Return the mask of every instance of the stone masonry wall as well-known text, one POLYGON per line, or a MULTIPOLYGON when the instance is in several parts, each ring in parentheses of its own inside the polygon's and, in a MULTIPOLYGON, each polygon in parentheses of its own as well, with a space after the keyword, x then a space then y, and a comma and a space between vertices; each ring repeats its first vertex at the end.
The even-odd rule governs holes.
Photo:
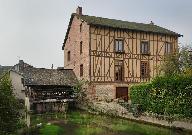
POLYGON ((92 85, 91 83, 87 89, 87 93, 90 100, 91 99, 99 101, 110 101, 115 99, 116 97, 116 87, 128 87, 128 98, 129 96, 129 89, 130 85, 128 84, 115 83, 109 84, 105 83, 107 84, 103 83, 102 85, 102 83, 96 84, 97 83, 92 83, 92 85))
POLYGON ((113 116, 117 116, 122 118, 136 121, 141 122, 143 122, 151 124, 159 125, 167 127, 176 127, 176 128, 192 130, 192 121, 190 120, 175 120, 172 122, 166 121, 168 120, 156 118, 156 116, 151 116, 144 114, 134 118, 133 113, 132 113, 128 110, 122 106, 116 101, 110 102, 109 103, 102 101, 98 102, 93 102, 90 107, 91 109, 87 110, 90 111, 92 113, 100 113, 113 116), (92 110, 94 111, 91 111, 92 110))
POLYGON ((87 80, 89 80, 89 24, 88 26, 86 22, 83 22, 75 16, 73 19, 66 43, 64 49, 64 68, 67 69, 73 69, 74 72, 78 79, 83 78, 87 80), (84 69, 82 78, 81 76, 80 78, 80 65, 83 64, 83 69, 84 69), (67 54, 69 50, 71 54, 70 58, 72 59, 69 62, 67 59, 67 54), (82 55, 80 52, 80 42, 82 42, 82 55), (82 23, 82 29, 80 33, 80 26, 82 23))
POLYGON ((16 97, 19 99, 25 100, 25 92, 24 91, 25 89, 22 83, 22 79, 23 77, 22 76, 18 74, 13 71, 10 71, 10 77, 13 88, 13 91, 16 97))
POLYGON ((115 89, 116 88, 112 85, 96 85, 95 90, 96 88, 96 93, 95 98, 99 100, 111 100, 115 98, 115 92, 116 94, 115 89))

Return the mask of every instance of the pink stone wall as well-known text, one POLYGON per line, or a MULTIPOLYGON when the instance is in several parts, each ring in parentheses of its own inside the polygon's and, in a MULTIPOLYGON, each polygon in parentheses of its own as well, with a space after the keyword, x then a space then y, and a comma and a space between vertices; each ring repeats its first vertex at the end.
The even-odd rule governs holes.
POLYGON ((78 78, 78 79, 83 78, 87 80, 89 80, 89 24, 88 26, 86 22, 83 22, 75 16, 73 19, 66 43, 64 49, 64 68, 67 69, 73 69, 73 70, 78 78), (82 77, 80 77, 80 65, 83 64, 84 71, 82 77), (71 59, 69 62, 67 59, 67 54, 69 50, 71 54, 71 59), (82 54, 80 54, 80 43, 82 40, 82 54), (82 30, 80 33, 80 26, 82 23, 82 30))

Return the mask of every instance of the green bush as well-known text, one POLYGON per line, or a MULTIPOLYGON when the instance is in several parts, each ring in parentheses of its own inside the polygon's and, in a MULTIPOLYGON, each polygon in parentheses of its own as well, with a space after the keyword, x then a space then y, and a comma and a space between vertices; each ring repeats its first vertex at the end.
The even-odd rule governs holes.
POLYGON ((5 77, 0 80, 0 134, 3 135, 9 135, 14 133, 20 128, 23 126, 21 119, 22 118, 21 111, 23 108, 22 104, 20 104, 18 100, 14 97, 12 86, 8 76, 3 76, 5 77))
POLYGON ((131 92, 130 94, 132 103, 135 104, 140 104, 142 107, 143 111, 145 111, 155 113, 161 115, 171 116, 188 117, 192 117, 192 78, 191 76, 181 75, 176 75, 172 76, 160 76, 153 79, 151 83, 145 84, 136 85, 132 86, 130 90, 131 92))
POLYGON ((132 86, 130 92, 131 90, 131 94, 130 97, 131 95, 131 100, 133 104, 138 104, 142 105, 142 110, 145 111, 146 111, 146 110, 150 104, 149 101, 148 96, 148 92, 149 92, 151 88, 151 84, 141 84, 139 85, 134 85, 132 86))

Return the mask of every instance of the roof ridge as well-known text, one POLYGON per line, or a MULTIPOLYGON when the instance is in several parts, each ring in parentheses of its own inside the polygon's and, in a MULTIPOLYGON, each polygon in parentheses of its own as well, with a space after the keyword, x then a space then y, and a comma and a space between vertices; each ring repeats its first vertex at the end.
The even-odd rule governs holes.
MULTIPOLYGON (((80 17, 83 16, 94 17, 103 19, 107 19, 117 21, 127 22, 131 23, 142 24, 147 25, 151 25, 153 24, 147 23, 143 23, 131 21, 118 19, 112 18, 103 17, 99 16, 85 15, 79 15, 75 13, 72 13, 80 17)), ((154 24, 153 25, 157 26, 159 25, 154 24)), ((160 27, 161 26, 159 26, 159 27, 160 27)))
POLYGON ((119 29, 123 29, 140 32, 147 32, 151 33, 162 34, 166 35, 175 36, 179 37, 182 36, 182 35, 173 31, 168 29, 169 28, 164 28, 164 27, 153 24, 142 23, 126 21, 124 20, 113 19, 101 17, 86 15, 79 15, 75 13, 72 13, 68 27, 67 32, 65 36, 64 42, 62 48, 64 51, 64 48, 66 41, 67 40, 70 29, 70 27, 72 23, 74 16, 75 16, 80 19, 81 19, 86 22, 87 22, 88 25, 98 26, 102 26, 112 28, 119 29))

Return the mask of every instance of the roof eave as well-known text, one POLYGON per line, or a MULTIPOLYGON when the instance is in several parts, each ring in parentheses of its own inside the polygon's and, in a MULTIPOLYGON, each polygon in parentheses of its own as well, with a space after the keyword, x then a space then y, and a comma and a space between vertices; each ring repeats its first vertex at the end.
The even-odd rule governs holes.
POLYGON ((174 36, 183 37, 183 35, 173 32, 174 33, 163 33, 159 32, 147 31, 139 30, 135 29, 123 28, 116 27, 112 27, 105 25, 95 24, 91 23, 87 23, 88 25, 95 26, 105 27, 112 28, 116 28, 126 30, 136 31, 141 32, 147 32, 159 34, 171 35, 174 36))
MULTIPOLYGON (((123 29, 135 31, 144 32, 148 32, 160 34, 168 35, 180 37, 183 37, 183 35, 173 32, 171 33, 172 32, 168 33, 160 32, 148 31, 133 29, 125 28, 113 27, 105 25, 98 24, 94 24, 86 21, 88 25, 97 26, 105 27, 114 28, 123 29)), ((65 46, 65 45, 68 38, 68 36, 71 26, 72 21, 74 17, 75 16, 79 17, 83 20, 84 19, 80 17, 82 16, 79 16, 74 13, 71 15, 71 16, 67 31, 64 41, 62 48, 63 51, 65 46)))

